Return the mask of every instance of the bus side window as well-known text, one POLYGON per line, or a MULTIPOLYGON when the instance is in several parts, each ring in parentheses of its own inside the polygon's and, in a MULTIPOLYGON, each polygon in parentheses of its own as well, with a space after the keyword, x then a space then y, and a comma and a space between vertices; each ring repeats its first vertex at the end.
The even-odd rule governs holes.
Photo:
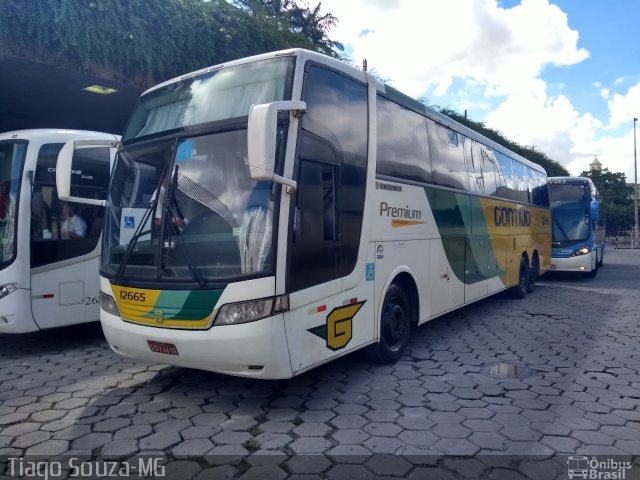
POLYGON ((481 145, 482 164, 481 165, 483 181, 484 181, 484 193, 491 196, 496 195, 499 180, 496 162, 493 153, 493 151, 481 145))
POLYGON ((502 198, 513 200, 517 199, 516 188, 517 190, 517 184, 514 178, 513 166, 513 162, 511 158, 495 150, 495 154, 499 168, 500 184, 496 190, 496 195, 502 198))
MULTIPOLYGON (((32 268, 86 255, 96 249, 101 234, 104 212, 104 207, 76 205, 78 215, 86 226, 86 234, 84 238, 76 239, 64 239, 62 231, 64 221, 63 210, 63 202, 59 199, 56 186, 55 171, 58 154, 64 143, 43 144, 38 153, 35 172, 31 206, 31 262, 32 268)), ((106 155, 106 164, 108 169, 109 148, 79 150, 85 154, 74 159, 74 169, 81 173, 77 174, 77 180, 72 187, 72 194, 89 198, 106 198, 106 193, 109 171, 101 172, 95 168, 95 159, 106 155), (85 182, 84 189, 81 182, 85 182)))
POLYGON ((376 173, 398 178, 428 183, 431 179, 427 131, 425 118, 383 97, 378 96, 377 125, 377 160, 376 173))
POLYGON ((463 143, 456 132, 442 125, 428 122, 429 142, 431 149, 432 173, 433 183, 441 186, 465 190, 469 190, 468 179, 465 164, 463 143))

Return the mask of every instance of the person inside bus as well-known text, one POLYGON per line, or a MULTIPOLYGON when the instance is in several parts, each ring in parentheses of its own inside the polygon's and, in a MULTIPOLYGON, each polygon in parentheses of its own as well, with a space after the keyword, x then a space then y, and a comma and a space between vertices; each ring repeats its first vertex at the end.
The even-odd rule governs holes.
POLYGON ((61 226, 61 235, 63 239, 80 239, 85 238, 87 231, 87 226, 85 222, 77 213, 77 208, 75 204, 64 202, 62 212, 64 220, 61 226))

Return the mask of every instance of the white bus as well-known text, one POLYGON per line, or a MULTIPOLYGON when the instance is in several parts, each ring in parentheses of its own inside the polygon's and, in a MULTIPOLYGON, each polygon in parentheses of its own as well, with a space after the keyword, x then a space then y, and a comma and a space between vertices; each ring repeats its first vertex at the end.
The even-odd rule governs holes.
MULTIPOLYGON (((134 109, 114 163, 108 199, 101 267, 101 323, 108 342, 119 354, 187 367, 258 378, 287 378, 365 346, 380 361, 393 362, 403 355, 412 327, 507 288, 519 299, 534 288, 535 278, 549 268, 551 241, 546 174, 542 168, 377 81, 368 74, 320 54, 297 49, 243 59, 178 77, 145 92, 134 109)), ((59 161, 69 166, 70 159, 61 153, 59 161)))
MULTIPOLYGON (((104 214, 104 207, 83 204, 63 204, 57 195, 56 182, 56 161, 61 148, 70 140, 117 141, 118 137, 103 133, 71 130, 40 129, 8 132, 0 135, 0 333, 20 333, 84 322, 99 320, 98 272, 100 249, 99 242, 104 214)), ((107 147, 78 150, 75 160, 79 170, 73 172, 74 193, 87 198, 105 199, 109 173, 102 173, 104 165, 108 165, 110 152, 107 147)))

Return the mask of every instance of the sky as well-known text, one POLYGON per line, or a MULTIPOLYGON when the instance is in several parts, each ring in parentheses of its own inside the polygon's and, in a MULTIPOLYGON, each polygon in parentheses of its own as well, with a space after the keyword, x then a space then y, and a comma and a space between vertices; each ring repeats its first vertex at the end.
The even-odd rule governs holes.
POLYGON ((633 34, 640 20, 640 1, 631 0, 322 0, 321 12, 331 12, 339 20, 328 36, 344 44, 345 52, 358 67, 365 58, 369 68, 387 83, 415 98, 424 97, 429 105, 453 109, 500 132, 508 139, 543 152, 566 167, 572 175, 580 175, 596 157, 608 170, 625 173, 628 182, 634 182, 634 117, 640 118, 640 35, 633 34))

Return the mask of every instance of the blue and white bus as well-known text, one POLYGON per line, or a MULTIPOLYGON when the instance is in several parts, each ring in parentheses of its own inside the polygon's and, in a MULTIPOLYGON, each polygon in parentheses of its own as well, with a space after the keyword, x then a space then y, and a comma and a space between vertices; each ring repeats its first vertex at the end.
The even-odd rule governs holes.
POLYGON ((593 277, 597 274, 598 268, 603 265, 604 253, 604 237, 598 227, 599 217, 599 199, 597 190, 592 180, 586 177, 549 177, 548 181, 552 216, 552 255, 551 270, 560 271, 582 272, 589 277, 593 277))

